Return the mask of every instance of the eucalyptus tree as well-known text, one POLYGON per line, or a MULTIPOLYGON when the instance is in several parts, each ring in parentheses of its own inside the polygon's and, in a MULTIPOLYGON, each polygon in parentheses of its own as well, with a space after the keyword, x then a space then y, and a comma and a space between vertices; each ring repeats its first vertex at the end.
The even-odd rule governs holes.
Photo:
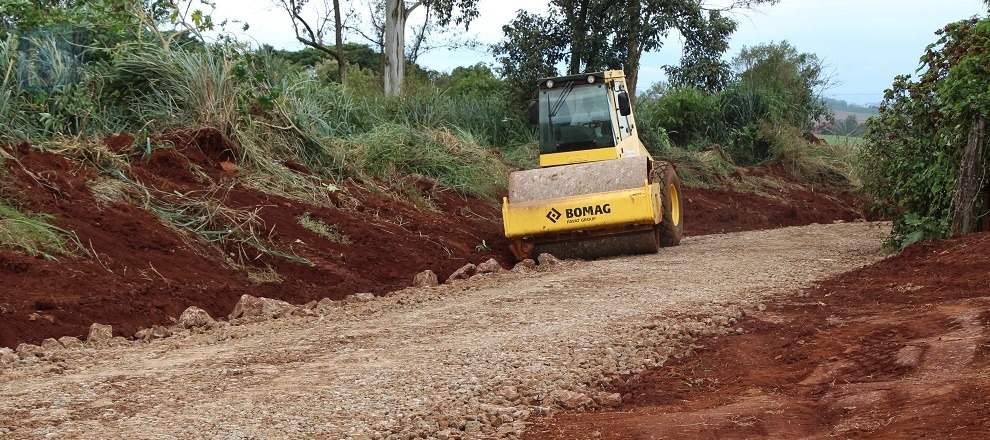
POLYGON ((420 0, 416 1, 402 0, 385 0, 385 16, 383 46, 383 80, 385 93, 390 96, 400 95, 405 75, 405 51, 406 47, 405 32, 410 14, 419 7, 428 7, 439 26, 446 26, 452 23, 467 27, 478 15, 477 4, 478 0, 420 0))

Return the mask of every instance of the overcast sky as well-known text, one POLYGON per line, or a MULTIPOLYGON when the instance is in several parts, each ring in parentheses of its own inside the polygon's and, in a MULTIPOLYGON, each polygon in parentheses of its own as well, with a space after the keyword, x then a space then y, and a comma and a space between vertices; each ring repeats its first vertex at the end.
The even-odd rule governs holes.
MULTIPOLYGON (((731 59, 742 47, 786 39, 800 51, 818 54, 829 65, 838 84, 824 93, 828 96, 856 103, 878 103, 882 98, 883 90, 890 86, 895 75, 914 73, 924 49, 936 39, 934 32, 948 23, 977 15, 986 16, 986 7, 982 0, 836 0, 827 1, 783 0, 777 5, 734 15, 740 23, 726 57, 731 59)), ((247 36, 255 41, 286 49, 302 48, 295 40, 290 22, 284 11, 272 7, 272 0, 218 0, 214 18, 239 20, 251 25, 247 36)), ((543 14, 548 8, 544 0, 479 0, 480 17, 471 25, 469 33, 483 43, 495 43, 502 38, 501 27, 513 18, 520 9, 543 14)), ((679 39, 673 36, 661 50, 643 57, 640 78, 641 89, 665 78, 660 67, 678 63, 681 49, 679 39)), ((419 63, 433 69, 443 71, 479 62, 494 63, 494 58, 483 49, 456 53, 434 52, 421 56, 419 63)))

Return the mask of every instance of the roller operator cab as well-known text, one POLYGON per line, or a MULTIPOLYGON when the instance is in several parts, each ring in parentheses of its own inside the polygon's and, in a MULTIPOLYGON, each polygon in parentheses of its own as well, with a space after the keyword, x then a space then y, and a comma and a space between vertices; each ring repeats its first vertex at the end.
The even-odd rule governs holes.
POLYGON ((623 71, 602 72, 543 79, 539 84, 539 97, 529 107, 531 121, 539 124, 540 169, 514 172, 510 175, 508 195, 503 201, 503 224, 513 253, 520 260, 548 252, 560 258, 594 258, 612 255, 657 252, 660 247, 679 244, 682 229, 681 208, 681 185, 673 165, 653 160, 638 136, 623 71))
POLYGON ((540 128, 540 166, 544 167, 649 155, 637 135, 625 81, 621 71, 606 72, 546 79, 541 81, 539 99, 533 103, 530 111, 531 121, 535 115, 540 128))

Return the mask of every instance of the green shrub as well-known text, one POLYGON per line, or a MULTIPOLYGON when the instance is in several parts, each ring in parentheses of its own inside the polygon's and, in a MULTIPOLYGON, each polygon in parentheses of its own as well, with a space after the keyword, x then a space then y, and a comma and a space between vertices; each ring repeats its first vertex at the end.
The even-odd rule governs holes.
POLYGON ((645 99, 640 101, 637 108, 637 120, 643 129, 644 137, 652 140, 661 138, 658 130, 663 130, 670 142, 684 148, 701 140, 710 139, 712 127, 717 125, 719 114, 710 95, 697 89, 691 88, 676 88, 654 100, 645 99))
MULTIPOLYGON (((990 19, 973 18, 948 25, 938 32, 939 40, 925 51, 917 80, 905 75, 898 76, 885 94, 878 116, 869 119, 861 156, 864 192, 870 197, 876 212, 892 217, 893 223, 891 244, 905 246, 921 239, 945 237, 952 233, 950 218, 954 208, 970 209, 953 206, 953 195, 959 184, 959 174, 967 141, 973 132, 990 130, 987 120, 990 110, 990 19)), ((990 169, 984 165, 990 161, 990 149, 985 149, 977 172, 984 183, 990 178, 990 169)), ((986 207, 977 207, 977 212, 986 213, 986 207)))

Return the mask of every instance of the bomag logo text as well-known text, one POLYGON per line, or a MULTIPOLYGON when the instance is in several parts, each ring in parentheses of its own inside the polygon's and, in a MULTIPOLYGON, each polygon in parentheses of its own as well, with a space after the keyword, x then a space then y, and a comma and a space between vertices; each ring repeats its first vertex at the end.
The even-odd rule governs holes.
POLYGON ((565 209, 564 214, 567 220, 567 223, 574 223, 590 221, 594 220, 598 215, 611 214, 611 209, 610 204, 604 204, 600 205, 586 206, 582 207, 565 209))

